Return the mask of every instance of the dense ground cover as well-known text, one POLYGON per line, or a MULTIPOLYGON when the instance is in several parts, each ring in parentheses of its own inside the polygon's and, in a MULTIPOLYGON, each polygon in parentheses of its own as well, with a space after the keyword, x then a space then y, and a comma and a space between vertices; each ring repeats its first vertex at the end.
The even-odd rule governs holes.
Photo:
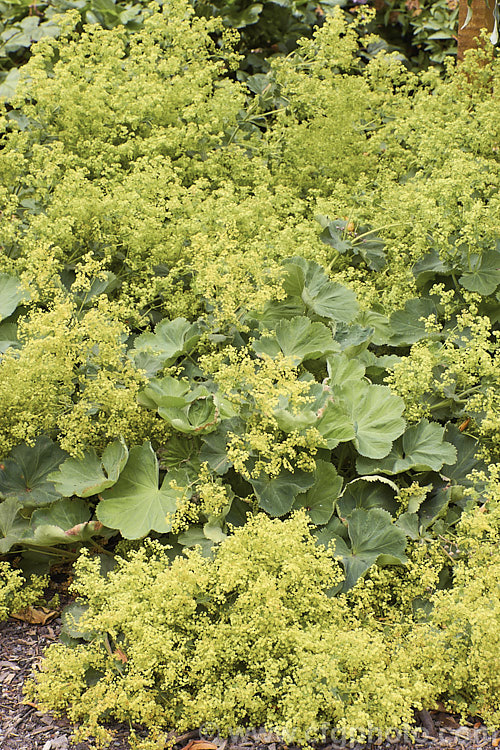
MULTIPOLYGON (((441 700, 454 709, 479 714, 494 727, 499 725, 497 668, 500 567, 498 334, 500 267, 498 216, 498 62, 482 53, 442 79, 435 69, 415 75, 385 53, 360 65, 360 37, 339 11, 290 55, 272 60, 269 70, 239 80, 235 35, 218 21, 195 17, 187 4, 176 1, 150 15, 133 35, 122 26, 74 31, 76 15, 58 39, 46 38, 37 46, 0 121, 0 352, 0 553, 30 575, 55 560, 76 561, 76 589, 83 601, 66 616, 65 642, 51 649, 30 694, 52 710, 64 710, 105 742, 103 724, 109 716, 150 727, 149 747, 162 746, 162 732, 202 724, 226 731, 235 726, 267 724, 306 738, 328 723, 354 733, 411 723, 413 710, 441 700)), ((1 614, 20 606, 19 575, 2 563, 1 614)))
MULTIPOLYGON (((340 6, 348 23, 353 20, 353 14, 362 20, 357 32, 366 40, 360 58, 369 59, 382 48, 395 49, 406 64, 422 66, 442 63, 445 57, 456 55, 458 0, 378 0, 375 15, 366 14, 363 0, 327 0, 323 2, 283 0, 256 3, 251 0, 190 0, 194 11, 200 17, 218 17, 225 27, 238 29, 237 47, 242 56, 237 75, 243 80, 253 73, 268 71, 270 59, 293 51, 299 38, 312 36, 313 28, 340 6)), ((74 10, 73 21, 75 28, 81 31, 84 23, 98 24, 108 29, 121 25, 132 32, 142 27, 145 19, 152 11, 151 4, 146 0, 43 0, 34 4, 29 0, 0 0, 0 96, 8 98, 14 94, 20 74, 19 68, 29 59, 32 44, 46 37, 58 37, 60 33, 58 17, 70 10, 74 10)))

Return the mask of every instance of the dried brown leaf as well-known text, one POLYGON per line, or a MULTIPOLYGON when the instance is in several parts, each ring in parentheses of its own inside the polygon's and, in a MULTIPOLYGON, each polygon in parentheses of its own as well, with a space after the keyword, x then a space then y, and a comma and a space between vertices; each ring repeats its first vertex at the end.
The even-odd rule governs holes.
POLYGON ((51 610, 45 607, 39 607, 37 608, 29 606, 19 611, 11 614, 12 618, 31 624, 41 625, 45 625, 58 616, 58 612, 54 610, 51 610))
POLYGON ((207 741, 203 740, 191 740, 184 746, 183 750, 217 750, 217 745, 207 741))

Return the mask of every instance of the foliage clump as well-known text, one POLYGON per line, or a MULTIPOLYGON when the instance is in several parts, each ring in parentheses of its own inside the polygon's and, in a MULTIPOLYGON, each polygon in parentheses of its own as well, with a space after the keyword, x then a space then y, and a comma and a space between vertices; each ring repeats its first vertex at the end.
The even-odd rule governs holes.
POLYGON ((450 709, 459 711, 463 716, 476 712, 491 726, 497 727, 500 722, 500 680, 497 665, 500 642, 498 623, 500 615, 500 484, 498 480, 498 467, 492 467, 492 474, 488 484, 488 501, 462 517, 456 542, 457 549, 461 556, 454 567, 453 588, 439 592, 434 596, 433 627, 432 641, 446 653, 445 676, 450 709))
POLYGON ((26 585, 26 582, 21 572, 12 568, 10 564, 4 561, 0 561, 0 621, 7 619, 9 615, 39 602, 43 599, 43 594, 44 590, 47 585, 47 578, 36 576, 31 577, 29 585, 26 585))
POLYGON ((91 446, 103 447, 118 436, 135 437, 142 431, 144 435, 151 434, 152 425, 147 413, 142 413, 137 403, 137 395, 145 380, 126 356, 123 324, 113 316, 104 298, 98 306, 82 311, 69 298, 56 300, 46 311, 35 311, 19 325, 18 334, 21 349, 10 348, 0 359, 0 400, 2 407, 0 418, 0 453, 4 455, 24 441, 33 444, 37 435, 58 433, 60 446, 72 454, 80 455, 91 446))
POLYGON ((202 724, 226 731, 242 723, 288 729, 303 739, 327 721, 341 730, 396 728, 438 698, 498 721, 498 709, 486 696, 499 685, 484 664, 492 651, 471 611, 474 600, 492 630, 486 607, 498 613, 497 531, 491 525, 497 515, 485 474, 472 497, 470 474, 484 469, 477 457, 499 460, 498 317, 500 246, 498 231, 498 102, 485 94, 498 87, 499 61, 472 62, 443 80, 433 71, 412 75, 391 55, 382 54, 360 69, 355 33, 336 12, 315 35, 260 76, 236 77, 237 56, 219 21, 196 18, 184 0, 173 0, 150 14, 136 35, 94 27, 39 44, 16 96, 0 118, 0 428, 0 554, 17 547, 57 550, 68 559, 82 543, 100 550, 112 534, 135 542, 153 532, 157 537, 102 578, 97 560, 85 554, 77 565, 77 585, 86 613, 68 630, 66 642, 51 649, 31 693, 46 707, 67 713, 102 741, 110 739, 101 726, 109 717, 144 724, 154 737, 202 724))
POLYGON ((421 666, 419 653, 404 648, 405 636, 398 643, 379 630, 361 628, 343 600, 328 595, 343 577, 329 550, 315 544, 303 512, 285 521, 271 520, 261 514, 239 529, 221 545, 214 559, 203 558, 197 550, 169 562, 164 550, 153 543, 121 560, 105 580, 100 575, 98 561, 82 555, 76 567, 76 588, 88 608, 77 625, 87 640, 51 647, 29 693, 47 709, 67 711, 71 719, 84 722, 85 730, 108 742, 109 734, 100 726, 109 717, 145 724, 154 734, 175 726, 179 730, 201 725, 226 733, 239 726, 267 726, 289 731, 300 741, 320 734, 323 723, 349 731, 351 727, 389 729, 412 720, 412 707, 431 701, 436 689, 416 670, 421 666))

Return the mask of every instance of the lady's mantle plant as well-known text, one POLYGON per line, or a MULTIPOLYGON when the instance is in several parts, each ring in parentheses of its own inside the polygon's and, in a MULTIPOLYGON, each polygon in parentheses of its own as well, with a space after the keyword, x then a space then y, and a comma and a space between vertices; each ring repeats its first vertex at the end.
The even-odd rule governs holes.
MULTIPOLYGON (((497 345, 498 309, 497 106, 482 96, 499 80, 496 60, 441 80, 431 72, 414 77, 385 55, 360 72, 356 64, 357 35, 336 15, 292 56, 275 62, 266 76, 238 84, 230 35, 214 43, 217 22, 193 18, 186 4, 177 1, 152 14, 137 34, 95 28, 39 44, 13 106, 2 111, 0 165, 0 315, 0 555, 34 552, 71 561, 85 545, 109 559, 114 545, 138 547, 148 534, 156 543, 123 560, 107 579, 98 578, 97 558, 84 557, 79 568, 80 590, 90 604, 79 642, 54 649, 40 678, 40 696, 55 710, 66 707, 93 732, 106 716, 142 722, 156 732, 190 723, 263 723, 304 728, 333 720, 340 726, 394 726, 411 718, 412 708, 455 693, 497 721, 475 676, 467 693, 468 664, 446 671, 448 613, 455 613, 457 592, 470 586, 467 558, 428 626, 419 620, 439 586, 445 587, 463 547, 456 530, 465 511, 488 500, 486 467, 475 455, 495 465, 498 450, 497 345), (373 712, 365 714, 358 700, 359 681, 373 712), (224 668, 222 647, 232 656, 224 668)), ((488 650, 480 637, 473 642, 478 666, 488 650)), ((458 632, 468 634, 467 612, 460 611, 458 632)))
POLYGON ((241 726, 263 726, 287 732, 298 742, 321 735, 325 726, 351 734, 376 728, 379 732, 412 722, 414 708, 432 705, 438 698, 455 691, 454 705, 466 711, 471 704, 487 719, 497 723, 499 712, 491 700, 499 686, 494 656, 498 647, 498 588, 500 565, 498 550, 498 509, 494 500, 487 512, 468 515, 458 541, 468 543, 470 529, 474 529, 466 560, 460 565, 455 589, 437 594, 429 623, 404 618, 390 627, 372 617, 360 622, 345 596, 331 597, 331 587, 341 580, 341 570, 329 551, 314 542, 303 510, 285 522, 259 515, 223 542, 212 560, 195 551, 169 562, 167 550, 153 542, 124 559, 104 578, 97 560, 83 555, 77 564, 75 590, 82 595, 81 603, 66 614, 65 643, 51 646, 28 695, 49 710, 66 710, 72 720, 83 722, 82 735, 91 734, 106 745, 111 737, 103 725, 109 718, 147 725, 150 739, 134 743, 137 748, 160 747, 166 730, 173 726, 180 731, 201 725, 225 734, 241 726))

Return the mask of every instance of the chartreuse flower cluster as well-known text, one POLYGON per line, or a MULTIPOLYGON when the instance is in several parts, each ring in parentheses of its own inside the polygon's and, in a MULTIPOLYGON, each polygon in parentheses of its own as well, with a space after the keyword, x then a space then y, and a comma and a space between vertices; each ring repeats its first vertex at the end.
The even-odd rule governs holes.
POLYGON ((66 710, 100 741, 109 738, 101 725, 110 717, 146 725, 155 743, 172 727, 264 725, 297 731, 302 738, 325 722, 343 728, 392 728, 411 721, 413 709, 455 696, 453 704, 498 724, 498 678, 487 664, 498 645, 497 475, 475 457, 498 461, 500 413, 497 327, 500 266, 498 146, 500 105, 490 94, 500 79, 498 60, 470 61, 443 79, 432 70, 416 76, 383 53, 360 71, 355 33, 337 13, 291 55, 273 62, 265 77, 239 82, 233 38, 215 21, 195 17, 185 0, 171 0, 150 14, 137 34, 95 27, 45 40, 35 49, 15 100, 0 112, 0 554, 49 548, 69 560, 81 544, 101 549, 111 535, 134 541, 153 533, 158 541, 130 554, 104 580, 90 555, 78 562, 78 590, 88 607, 81 623, 68 627, 76 642, 51 648, 32 694, 54 711, 66 710), (319 540, 335 549, 314 544, 305 515, 319 540))
POLYGON ((26 586, 26 582, 21 572, 12 568, 9 563, 0 560, 0 621, 6 620, 11 613, 18 612, 24 608, 43 600, 43 593, 48 583, 48 577, 31 576, 30 584, 26 586))
POLYGON ((454 414, 463 421, 467 420, 466 426, 481 438, 485 455, 493 460, 498 460, 500 444, 500 384, 499 380, 500 364, 499 334, 496 326, 487 315, 481 315, 481 299, 478 294, 464 293, 467 308, 458 308, 458 312, 450 317, 444 328, 437 326, 438 337, 431 335, 413 344, 408 355, 395 364, 386 381, 405 401, 407 419, 418 421, 422 416, 439 417, 447 413, 454 414))
MULTIPOLYGON (((431 596, 434 607, 427 622, 413 619, 404 600, 391 602, 391 618, 379 621, 381 587, 376 570, 366 591, 353 591, 348 599, 327 595, 342 577, 330 551, 315 543, 302 512, 283 522, 259 515, 223 542, 213 560, 193 552, 170 563, 164 550, 154 542, 137 552, 130 552, 105 579, 101 577, 98 561, 82 555, 77 565, 76 587, 85 609, 68 615, 68 630, 75 638, 50 648, 28 694, 48 710, 66 710, 72 720, 83 722, 79 737, 90 733, 106 745, 112 737, 102 725, 109 717, 146 725, 155 739, 173 725, 178 731, 201 725, 226 733, 240 726, 265 726, 293 734, 295 740, 315 737, 325 724, 352 735, 374 727, 384 731, 412 722, 412 709, 431 706, 439 696, 454 695, 450 705, 466 712, 471 705, 489 722, 498 723, 498 676, 494 661, 498 648, 498 587, 500 583, 498 504, 483 514, 475 510, 462 522, 459 540, 465 554, 458 567, 454 587, 431 596)), ((391 585, 397 598, 402 584, 409 583, 413 594, 435 588, 439 559, 432 553, 427 563, 421 551, 415 550, 410 572, 391 585)))
POLYGON ((75 587, 88 607, 80 620, 69 629, 75 634, 86 631, 86 640, 51 647, 29 694, 50 710, 67 710, 71 719, 84 722, 80 737, 88 731, 105 743, 111 738, 102 725, 108 717, 145 724, 154 736, 174 725, 179 731, 202 724, 224 732, 240 726, 267 726, 295 732, 298 739, 320 733, 323 721, 343 729, 374 726, 389 727, 411 721, 413 706, 431 700, 437 689, 414 671, 421 666, 422 654, 405 647, 405 635, 396 643, 381 632, 360 627, 341 598, 329 598, 328 591, 341 580, 340 568, 326 549, 315 544, 303 512, 284 522, 257 516, 224 542, 213 560, 203 558, 195 551, 170 563, 162 547, 153 543, 141 551, 130 553, 105 580, 100 576, 98 562, 84 555, 77 564, 75 587))
POLYGON ((297 414, 312 401, 310 394, 310 381, 300 380, 298 369, 291 358, 281 354, 274 358, 266 355, 256 359, 248 349, 228 347, 217 355, 201 357, 201 364, 212 374, 215 381, 237 413, 246 418, 245 432, 241 434, 229 433, 227 455, 234 467, 244 478, 257 477, 263 472, 271 477, 276 477, 283 468, 293 472, 296 468, 310 472, 315 469, 314 457, 318 448, 324 446, 325 442, 316 428, 312 427, 306 430, 294 430, 284 435, 273 412, 283 398, 288 399, 290 409, 297 414), (249 462, 251 455, 258 456, 249 469, 249 462))
POLYGON ((72 299, 63 298, 55 301, 47 311, 34 311, 18 326, 19 348, 10 347, 2 357, 0 364, 0 400, 2 407, 0 418, 0 451, 3 456, 24 441, 32 444, 39 433, 52 434, 57 431, 61 447, 72 454, 80 455, 91 446, 102 447, 120 435, 128 439, 151 435, 154 425, 147 412, 142 411, 137 403, 137 395, 145 379, 126 356, 124 327, 105 298, 101 298, 99 305, 80 311, 72 299))

